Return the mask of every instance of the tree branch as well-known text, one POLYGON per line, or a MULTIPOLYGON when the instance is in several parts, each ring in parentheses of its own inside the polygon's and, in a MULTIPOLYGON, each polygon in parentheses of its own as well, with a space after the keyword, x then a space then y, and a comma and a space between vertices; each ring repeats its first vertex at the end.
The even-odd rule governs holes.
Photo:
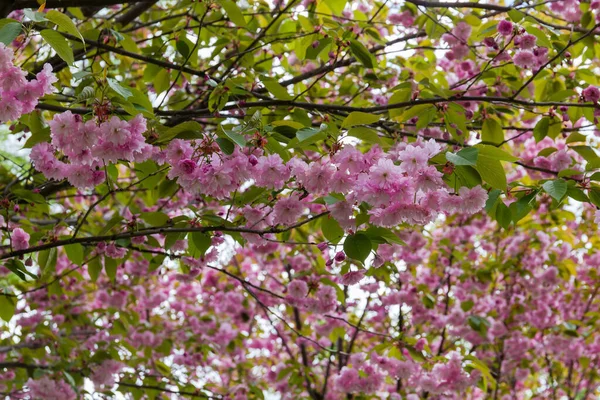
POLYGON ((73 238, 51 242, 21 250, 10 252, 0 255, 0 260, 16 257, 49 249, 77 243, 86 244, 97 243, 107 241, 112 241, 156 234, 177 233, 202 232, 212 232, 219 231, 226 232, 253 233, 261 235, 272 233, 282 233, 292 230, 330 213, 328 211, 316 215, 290 226, 283 228, 272 228, 264 230, 260 230, 238 227, 216 226, 198 227, 176 228, 167 226, 163 227, 153 227, 137 231, 128 232, 111 235, 73 238))

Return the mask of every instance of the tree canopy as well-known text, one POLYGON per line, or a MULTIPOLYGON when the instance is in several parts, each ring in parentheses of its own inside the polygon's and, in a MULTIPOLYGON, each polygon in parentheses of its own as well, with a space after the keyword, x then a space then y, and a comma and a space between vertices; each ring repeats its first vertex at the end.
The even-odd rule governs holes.
POLYGON ((0 394, 7 399, 357 399, 593 399, 600 394, 600 324, 598 228, 600 221, 599 91, 600 0, 445 2, 429 0, 254 0, 144 1, 94 0, 9 0, 0 5, 0 260, 0 394))

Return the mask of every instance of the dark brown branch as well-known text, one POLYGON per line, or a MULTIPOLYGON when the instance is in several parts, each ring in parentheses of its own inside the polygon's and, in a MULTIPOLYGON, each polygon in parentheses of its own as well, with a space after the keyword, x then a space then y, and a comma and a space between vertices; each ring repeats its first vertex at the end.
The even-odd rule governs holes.
POLYGON ((427 8, 461 8, 482 9, 494 11, 507 12, 514 9, 513 7, 501 6, 502 5, 489 4, 478 2, 439 2, 419 0, 406 0, 413 4, 427 8))
POLYGON ((142 389, 148 389, 161 391, 167 393, 189 396, 195 398, 218 399, 222 396, 216 396, 208 395, 199 392, 195 393, 183 391, 176 391, 165 388, 159 386, 147 385, 140 385, 122 382, 116 383, 120 386, 135 388, 142 389))
POLYGON ((120 16, 115 19, 115 22, 124 26, 134 21, 134 20, 145 12, 155 4, 156 4, 158 0, 150 0, 141 2, 133 6, 126 12, 120 16))
POLYGON ((126 239, 135 237, 146 236, 157 234, 176 233, 203 232, 213 232, 217 231, 228 232, 251 233, 262 235, 272 233, 282 233, 292 230, 323 216, 329 214, 329 212, 323 212, 290 226, 283 228, 272 228, 264 230, 260 230, 238 227, 216 226, 198 227, 176 228, 167 226, 163 227, 154 227, 138 231, 121 233, 112 235, 73 238, 69 239, 59 240, 21 250, 9 252, 0 255, 0 260, 16 257, 49 249, 77 243, 85 244, 96 243, 107 241, 115 241, 121 239, 126 239))
MULTIPOLYGON (((153 2, 155 0, 77 0, 47 0, 45 4, 45 8, 55 8, 78 7, 86 7, 109 6, 122 4, 141 3, 153 2)), ((38 9, 40 5, 37 0, 15 0, 13 3, 13 10, 25 9, 30 8, 38 9)))

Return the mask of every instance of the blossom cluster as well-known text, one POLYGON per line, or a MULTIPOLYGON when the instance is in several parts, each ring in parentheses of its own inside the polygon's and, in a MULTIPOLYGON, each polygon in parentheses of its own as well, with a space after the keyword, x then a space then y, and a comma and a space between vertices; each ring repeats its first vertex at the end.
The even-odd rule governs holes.
POLYGON ((46 375, 41 378, 36 380, 30 379, 26 382, 29 389, 29 393, 32 399, 57 400, 74 400, 78 397, 72 387, 66 382, 62 380, 54 380, 46 375))
POLYGON ((84 122, 80 116, 67 111, 56 115, 49 124, 51 132, 51 143, 44 142, 35 145, 32 149, 30 157, 36 169, 41 172, 49 179, 61 180, 66 178, 72 185, 78 188, 89 188, 101 183, 105 177, 103 166, 122 160, 141 162, 146 160, 152 155, 153 147, 147 143, 143 134, 146 130, 146 119, 140 114, 129 121, 125 121, 115 116, 104 122, 99 122, 95 120, 84 122), (56 151, 61 151, 62 156, 57 157, 56 151))
POLYGON ((33 111, 38 103, 39 98, 47 94, 53 93, 54 89, 53 85, 57 80, 49 64, 45 64, 42 71, 37 74, 35 79, 29 81, 26 79, 27 73, 22 69, 14 64, 14 51, 0 42, 0 122, 4 122, 16 120, 22 115, 27 114, 33 111))
MULTIPOLYGON (((331 157, 327 156, 313 162, 294 157, 286 162, 277 154, 263 154, 236 149, 232 155, 215 154, 204 156, 195 152, 190 142, 177 139, 172 141, 160 157, 165 162, 173 166, 169 173, 169 178, 174 179, 185 189, 193 193, 208 195, 222 200, 251 180, 257 186, 273 190, 282 190, 285 186, 304 191, 313 196, 322 196, 332 193, 342 194, 345 199, 329 206, 331 214, 344 228, 351 228, 354 223, 352 217, 355 205, 365 202, 373 207, 369 212, 372 224, 386 227, 395 226, 403 222, 422 225, 431 221, 440 213, 474 213, 482 209, 487 198, 487 192, 479 186, 471 189, 464 187, 454 194, 443 181, 443 174, 434 166, 429 164, 429 160, 441 151, 441 146, 433 140, 400 144, 394 152, 386 154, 376 145, 364 154, 352 145, 347 145, 331 157)), ((277 200, 269 219, 272 224, 292 225, 309 205, 299 194, 292 193, 277 200)), ((243 212, 253 227, 269 213, 249 209, 243 212)))

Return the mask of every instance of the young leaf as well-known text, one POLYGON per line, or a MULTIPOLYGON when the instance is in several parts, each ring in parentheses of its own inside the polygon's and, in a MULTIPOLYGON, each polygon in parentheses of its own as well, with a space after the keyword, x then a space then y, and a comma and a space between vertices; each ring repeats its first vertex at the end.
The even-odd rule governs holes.
POLYGON ((104 268, 106 273, 110 280, 114 282, 116 278, 117 266, 118 268, 117 261, 114 259, 109 257, 105 257, 104 260, 104 268))
POLYGON ((40 32, 40 34, 43 38, 52 48, 56 52, 59 57, 65 61, 68 65, 72 65, 74 61, 73 51, 68 42, 59 32, 49 29, 45 29, 40 32))
POLYGON ((50 21, 54 23, 62 30, 74 36, 78 36, 84 45, 85 47, 85 42, 83 37, 70 17, 54 9, 52 9, 45 14, 45 18, 50 21))
POLYGON ((0 318, 7 322, 9 322, 13 316, 16 308, 17 302, 15 297, 10 296, 10 293, 0 293, 0 318))
POLYGON ((535 137, 536 142, 539 142, 547 136, 549 128, 550 120, 548 117, 543 117, 536 125, 534 128, 533 133, 534 139, 535 137))
POLYGON ((169 218, 165 213, 159 212, 145 212, 140 214, 140 218, 152 226, 156 226, 156 227, 165 225, 168 222, 169 218))
POLYGON ((201 256, 203 256, 211 245, 211 240, 210 236, 205 233, 201 232, 190 232, 190 238, 193 243, 194 247, 198 250, 201 256))
POLYGON ((376 122, 380 120, 380 116, 362 112, 356 111, 351 113, 346 117, 342 123, 342 128, 349 128, 358 125, 367 125, 376 122))
POLYGON ((372 249, 372 245, 371 241, 367 235, 360 233, 355 234, 347 236, 344 242, 343 248, 345 253, 349 258, 364 262, 370 253, 372 249))
POLYGON ((235 2, 231 0, 219 0, 219 2, 223 8, 226 12, 229 19, 239 27, 246 27, 247 24, 245 20, 244 16, 242 12, 235 2))
POLYGON ((353 39, 350 42, 350 50, 359 62, 368 68, 374 68, 376 61, 374 57, 363 44, 353 39))
POLYGON ((6 45, 10 45, 18 36, 22 32, 22 27, 20 23, 16 22, 11 22, 4 25, 0 30, 0 42, 6 45))
POLYGON ((327 218, 322 218, 321 226, 322 232, 325 238, 330 242, 334 244, 338 243, 344 235, 344 231, 339 224, 334 218, 329 218, 325 217, 327 218))
POLYGON ((292 96, 288 92, 286 88, 282 86, 274 79, 264 78, 262 82, 266 89, 278 99, 287 100, 291 100, 292 96))
POLYGON ((549 194, 553 198, 557 201, 559 201, 565 196, 567 192, 568 186, 567 182, 561 179, 555 179, 557 180, 546 181, 542 186, 545 192, 549 194))
POLYGON ((484 122, 482 128, 482 139, 484 142, 488 142, 492 144, 500 144, 504 139, 504 135, 502 127, 498 121, 494 118, 487 118, 484 122))
POLYGON ((446 159, 455 165, 475 166, 477 163, 479 151, 476 147, 471 147, 469 148, 465 148, 456 153, 446 152, 446 159))
POLYGON ((487 182, 490 186, 496 189, 505 190, 507 185, 506 174, 502 165, 500 161, 496 159, 487 156, 481 155, 478 159, 475 168, 479 173, 483 181, 487 182))
POLYGON ((518 160, 518 158, 502 150, 497 147, 488 145, 480 144, 474 145, 479 151, 479 155, 482 156, 491 158, 495 160, 506 161, 513 162, 518 160))
POLYGON ((82 265, 84 258, 84 249, 82 245, 77 243, 75 244, 71 244, 64 247, 65 250, 70 261, 77 265, 82 265))
POLYGON ((101 272, 103 267, 99 257, 96 257, 89 261, 88 266, 88 272, 92 281, 92 282, 96 282, 101 272))
POLYGON ((132 92, 128 89, 123 86, 116 80, 112 78, 107 78, 107 82, 111 89, 112 89, 116 92, 126 100, 130 97, 132 96, 132 92))
POLYGON ((223 153, 227 155, 231 155, 234 151, 235 147, 234 143, 230 140, 226 138, 217 138, 216 141, 219 146, 223 152, 223 153))

